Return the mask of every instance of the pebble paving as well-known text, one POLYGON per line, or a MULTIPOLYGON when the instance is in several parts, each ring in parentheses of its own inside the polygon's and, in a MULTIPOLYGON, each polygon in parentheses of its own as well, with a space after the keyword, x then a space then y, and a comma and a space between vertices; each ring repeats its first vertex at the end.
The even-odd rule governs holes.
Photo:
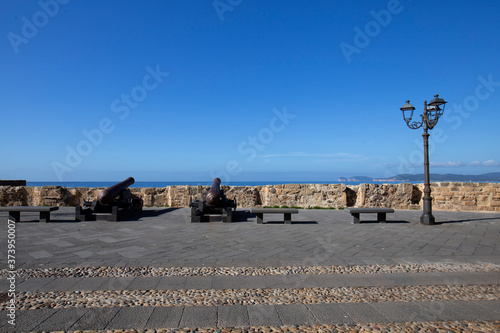
MULTIPOLYGON (((372 265, 360 265, 304 266, 262 267, 168 267, 164 268, 148 267, 75 267, 24 269, 20 269, 15 272, 16 277, 27 278, 60 277, 115 277, 138 276, 251 276, 274 275, 313 274, 372 274, 405 273, 450 272, 485 272, 500 271, 500 264, 486 263, 476 264, 472 263, 462 264, 454 263, 446 264, 441 264, 372 265)), ((5 277, 9 273, 4 268, 0 273, 0 277, 5 277)))
MULTIPOLYGON (((245 305, 308 304, 331 303, 391 302, 434 301, 451 301, 500 300, 500 285, 458 285, 444 286, 409 286, 387 287, 356 287, 322 288, 230 289, 220 289, 156 290, 83 291, 67 292, 38 292, 32 293, 22 292, 17 295, 17 310, 31 310, 43 308, 98 307, 128 307, 151 306, 200 306, 245 305)), ((0 304, 0 310, 4 310, 8 303, 0 304)))

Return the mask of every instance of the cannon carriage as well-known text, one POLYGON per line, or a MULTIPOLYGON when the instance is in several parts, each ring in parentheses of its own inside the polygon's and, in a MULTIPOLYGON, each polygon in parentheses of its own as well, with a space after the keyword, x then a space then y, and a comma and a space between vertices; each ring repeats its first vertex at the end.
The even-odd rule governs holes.
POLYGON ((84 201, 83 206, 76 206, 76 221, 115 221, 123 220, 142 211, 143 204, 143 200, 132 194, 128 188, 130 186, 135 182, 134 178, 130 177, 125 180, 109 187, 99 192, 96 199, 92 201, 84 201))
POLYGON ((221 182, 220 178, 215 178, 211 187, 201 200, 194 200, 190 203, 191 211, 191 222, 199 223, 200 222, 224 222, 228 223, 233 222, 233 216, 237 206, 235 199, 233 200, 227 198, 221 188, 221 182))

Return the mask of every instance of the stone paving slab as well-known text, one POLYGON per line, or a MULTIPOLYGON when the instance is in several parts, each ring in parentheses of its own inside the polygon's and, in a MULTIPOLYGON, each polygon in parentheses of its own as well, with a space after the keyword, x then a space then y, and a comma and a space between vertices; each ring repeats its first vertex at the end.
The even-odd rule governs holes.
POLYGON ((442 320, 498 320, 500 317, 498 313, 490 310, 481 305, 483 302, 478 301, 474 302, 458 301, 443 301, 439 302, 420 302, 419 305, 428 311, 436 314, 436 316, 442 320))
POLYGON ((185 288, 187 277, 179 276, 175 276, 173 277, 161 277, 156 287, 159 290, 182 289, 186 289, 185 288))
POLYGON ((53 331, 68 330, 84 315, 87 310, 86 309, 70 308, 65 310, 60 309, 43 321, 32 330, 36 331, 53 331))
POLYGON ((250 325, 249 315, 248 314, 247 307, 242 305, 236 305, 232 306, 217 306, 217 314, 218 318, 217 327, 242 327, 250 325))
POLYGON ((161 279, 161 277, 138 276, 125 288, 128 290, 152 290, 156 289, 157 286, 161 279))
POLYGON ((278 313, 280 319, 283 325, 299 325, 304 324, 309 325, 313 325, 317 323, 317 320, 311 312, 306 304, 293 304, 289 305, 276 305, 276 309, 278 313))
POLYGON ((184 288, 182 289, 211 289, 212 283, 214 277, 210 276, 193 276, 195 277, 190 277, 185 280, 184 288))
POLYGON ((468 281, 468 283, 475 284, 500 284, 500 274, 483 273, 479 272, 480 273, 471 274, 467 274, 463 275, 457 274, 459 276, 459 280, 461 278, 468 281))
MULTIPOLYGON (((268 265, 288 262, 296 265, 310 263, 346 264, 353 260, 363 264, 368 260, 379 263, 404 257, 431 261, 472 259, 478 260, 482 259, 500 261, 500 213, 460 212, 435 211, 436 220, 443 222, 432 227, 419 224, 420 211, 397 210, 394 214, 394 221, 402 221, 406 223, 389 223, 385 225, 370 223, 351 225, 349 213, 338 210, 300 210, 296 221, 315 221, 315 224, 295 224, 287 227, 285 234, 282 225, 257 225, 250 220, 237 223, 190 223, 185 220, 189 213, 189 208, 180 208, 154 216, 146 214, 137 221, 109 222, 76 222, 72 221, 41 224, 20 222, 16 224, 17 262, 18 267, 31 267, 36 264, 44 264, 50 268, 64 263, 101 260, 109 266, 118 263, 148 261, 171 262, 180 265, 202 266, 206 262, 216 265, 235 263, 246 266, 253 262, 260 262, 268 265), (157 228, 168 226, 169 233, 159 233, 157 228), (54 246, 55 242, 64 245, 73 244, 73 246, 54 246)), ((54 215, 63 218, 75 208, 62 207, 54 215)), ((0 216, 0 228, 6 228, 7 215, 4 211, 0 216)), ((0 247, 5 245, 6 239, 0 239, 0 247)), ((154 208, 145 208, 146 212, 159 210, 154 208)))
POLYGON ((383 303, 370 303, 371 306, 379 312, 386 318, 391 322, 405 322, 422 321, 424 322, 437 320, 438 317, 427 310, 419 306, 418 303, 410 302, 402 304, 399 302, 385 302, 383 303))
POLYGON ((283 324, 280 319, 275 305, 256 305, 252 306, 247 306, 247 310, 249 318, 250 324, 252 326, 279 326, 283 324))
MULTIPOLYGON (((245 288, 252 289, 263 288, 267 287, 266 282, 268 277, 260 276, 215 276, 212 280, 211 289, 240 289, 245 288)), ((189 276, 187 279, 189 280, 189 276)))
POLYGON ((73 290, 74 285, 75 285, 83 280, 83 278, 75 277, 67 277, 65 278, 56 278, 54 279, 50 282, 40 287, 37 291, 60 291, 73 290))
POLYGON ((338 305, 348 314, 351 319, 357 323, 383 323, 389 320, 368 303, 342 303, 338 305))
POLYGON ((50 278, 52 282, 47 283, 47 278, 30 278, 22 283, 30 286, 29 292, 64 291, 131 290, 210 289, 250 289, 273 288, 322 288, 345 287, 399 286, 422 285, 463 285, 500 284, 500 272, 493 272, 459 272, 421 273, 353 274, 328 274, 318 275, 312 274, 248 276, 215 276, 201 277, 197 276, 149 277, 140 276, 134 277, 100 277, 74 278, 70 277, 60 278, 50 278), (393 280, 393 276, 398 277, 393 280), (40 287, 36 287, 37 283, 40 287))
POLYGON ((119 308, 119 310, 116 314, 106 326, 105 329, 144 329, 154 309, 153 307, 122 307, 124 308, 119 308))
POLYGON ((155 307, 153 311, 150 316, 146 325, 147 328, 157 329, 158 328, 179 327, 182 316, 185 307, 155 307))
POLYGON ((104 290, 127 290, 129 286, 136 278, 135 276, 129 276, 125 277, 110 277, 105 279, 103 284, 100 287, 104 290))
MULTIPOLYGON (((95 308, 85 309, 85 311, 81 317, 70 327, 70 330, 104 330, 108 324, 116 315, 120 309, 116 307, 109 307, 105 308, 95 308)), ((81 311, 84 311, 82 308, 81 311)), ((66 309, 62 309, 61 311, 66 309)))
POLYGON ((500 300, 495 300, 491 301, 486 301, 476 302, 476 304, 478 304, 483 307, 487 308, 489 310, 498 314, 498 318, 500 318, 500 300))
MULTIPOLYGON (((105 289, 103 285, 107 282, 109 281, 109 279, 104 277, 95 277, 91 278, 83 278, 81 279, 76 283, 69 287, 64 290, 69 291, 74 291, 95 290, 100 290, 105 289)), ((59 278, 62 279, 64 278, 59 278)))
POLYGON ((216 327, 217 323, 217 307, 215 306, 198 307, 192 306, 185 306, 179 326, 180 327, 216 327))
MULTIPOLYGON (((15 327, 5 322, 2 327, 2 331, 9 332, 29 332, 33 331, 35 327, 42 323, 57 312, 57 309, 37 309, 39 310, 20 311, 16 311, 16 321, 15 327)), ((6 314, 0 311, 0 318, 5 321, 6 318, 6 314)))
POLYGON ((20 283, 16 286, 16 291, 19 292, 32 292, 37 291, 41 288, 55 280, 57 279, 53 277, 49 277, 47 278, 28 279, 20 283))
POLYGON ((337 324, 339 323, 354 324, 355 322, 340 306, 339 304, 310 304, 306 306, 316 319, 317 319, 318 323, 327 324, 337 324))
MULTIPOLYGON (((147 207, 143 216, 134 221, 104 223, 71 221, 75 208, 63 208, 53 213, 54 223, 16 223, 16 268, 95 267, 246 267, 342 265, 379 265, 455 263, 487 263, 500 264, 500 213, 434 211, 439 225, 425 226, 419 223, 420 211, 397 210, 388 217, 388 224, 368 223, 352 225, 350 213, 338 210, 300 210, 292 225, 273 224, 257 225, 253 217, 237 223, 188 223, 189 208, 163 210, 147 207)), ((500 301, 438 301, 432 302, 406 302, 266 305, 150 307, 72 308, 17 311, 17 331, 74 329, 149 328, 174 327, 212 327, 230 325, 296 325, 320 323, 384 323, 407 320, 496 320, 500 318, 500 301)), ((17 281, 17 291, 131 290, 281 288, 363 286, 391 286, 456 284, 499 285, 499 272, 447 272, 443 273, 418 273, 319 275, 296 274, 287 276, 238 276, 148 277, 142 276, 91 278, 34 278, 17 281)), ((7 332, 11 329, 5 322, 5 311, 0 311, 0 331, 7 332)), ((0 230, 7 230, 7 213, 0 213, 0 230)), ((6 259, 0 255, 0 269, 6 266, 6 259)), ((6 248, 6 238, 0 238, 0 248, 6 248)), ((2 281, 0 287, 3 291, 8 285, 2 281)))

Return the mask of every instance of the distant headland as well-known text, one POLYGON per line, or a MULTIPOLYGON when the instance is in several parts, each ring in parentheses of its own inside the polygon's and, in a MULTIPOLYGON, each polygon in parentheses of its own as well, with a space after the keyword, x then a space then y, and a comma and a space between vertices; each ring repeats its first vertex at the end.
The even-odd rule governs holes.
MULTIPOLYGON (((446 174, 430 174, 431 183, 436 181, 443 182, 449 181, 450 182, 500 182, 500 172, 495 172, 493 173, 489 173, 477 175, 446 174)), ((411 182, 415 182, 424 181, 424 174, 401 174, 388 178, 374 178, 363 176, 341 177, 337 178, 339 182, 411 182)))

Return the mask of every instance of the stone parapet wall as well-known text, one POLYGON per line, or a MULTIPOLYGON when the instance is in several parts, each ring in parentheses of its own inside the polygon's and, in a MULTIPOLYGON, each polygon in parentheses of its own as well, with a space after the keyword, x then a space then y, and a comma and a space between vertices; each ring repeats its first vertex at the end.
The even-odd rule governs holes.
MULTIPOLYGON (((395 209, 418 209, 422 208, 423 184, 399 183, 401 184, 362 184, 354 186, 342 184, 294 184, 255 186, 221 186, 229 199, 236 199, 238 207, 282 206, 307 208, 318 207, 325 208, 358 207, 389 207, 395 209)), ((433 209, 453 211, 489 211, 500 212, 500 183, 443 183, 431 183, 433 202, 433 209)), ((41 206, 45 205, 54 206, 71 206, 82 205, 84 201, 91 201, 96 198, 98 192, 103 188, 68 188, 57 186, 32 187, 0 186, 0 206, 14 206, 18 205, 41 206)), ((208 190, 210 186, 198 186, 178 185, 161 188, 130 188, 131 193, 142 198, 146 207, 162 206, 177 207, 187 207, 192 199, 200 199, 208 190)))
MULTIPOLYGON (((493 211, 500 212, 500 183, 451 183, 443 182, 441 183, 436 183, 431 186, 433 200, 433 204, 436 209, 460 211, 493 211)), ((423 192, 423 184, 418 184, 419 190, 423 192)))

